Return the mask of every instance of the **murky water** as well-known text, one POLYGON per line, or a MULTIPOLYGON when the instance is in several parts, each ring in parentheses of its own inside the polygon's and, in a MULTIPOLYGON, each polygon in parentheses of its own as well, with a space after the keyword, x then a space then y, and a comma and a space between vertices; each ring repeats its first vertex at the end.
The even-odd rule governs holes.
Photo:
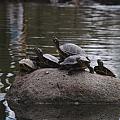
POLYGON ((77 8, 71 5, 59 5, 55 6, 31 2, 25 3, 1 3, 0 6, 0 93, 4 93, 7 91, 14 80, 15 75, 18 70, 18 60, 23 59, 21 58, 28 57, 35 54, 31 49, 35 47, 40 47, 43 49, 44 53, 48 53, 57 55, 56 50, 52 41, 52 36, 57 36, 60 40, 61 44, 67 42, 71 42, 76 44, 82 47, 87 53, 92 62, 92 66, 96 66, 96 59, 101 58, 104 62, 105 66, 112 70, 120 79, 120 18, 120 6, 106 6, 95 4, 90 5, 82 4, 77 8))

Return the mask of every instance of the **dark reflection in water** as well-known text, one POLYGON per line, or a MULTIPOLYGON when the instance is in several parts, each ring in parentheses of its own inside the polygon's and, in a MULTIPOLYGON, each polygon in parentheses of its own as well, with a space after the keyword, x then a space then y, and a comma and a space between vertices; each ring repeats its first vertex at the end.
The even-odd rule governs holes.
POLYGON ((1 120, 5 120, 5 108, 3 104, 3 103, 0 102, 0 116, 1 120))
POLYGON ((33 106, 26 108, 26 113, 21 114, 21 118, 17 120, 27 120, 25 119, 32 120, 119 120, 120 112, 120 108, 119 106, 111 105, 77 105, 66 105, 62 106, 52 105, 38 105, 33 107, 33 106))
MULTIPOLYGON (((35 54, 34 53, 31 48, 37 47, 41 47, 45 53, 49 53, 52 54, 57 55, 56 50, 52 42, 52 36, 54 35, 61 39, 60 40, 61 44, 67 42, 71 42, 76 44, 82 47, 87 53, 92 62, 92 66, 96 66, 96 59, 101 58, 104 62, 105 66, 109 67, 120 79, 120 33, 120 6, 106 6, 95 4, 89 5, 81 4, 79 8, 77 8, 71 5, 56 5, 58 6, 41 4, 33 2, 29 2, 25 3, 19 2, 14 3, 10 2, 5 2, 7 3, 0 4, 0 92, 3 93, 7 91, 11 85, 18 70, 18 60, 23 59, 21 58, 28 57, 35 54)), ((113 114, 114 118, 116 115, 113 114)), ((117 112, 116 113, 118 117, 117 112)))

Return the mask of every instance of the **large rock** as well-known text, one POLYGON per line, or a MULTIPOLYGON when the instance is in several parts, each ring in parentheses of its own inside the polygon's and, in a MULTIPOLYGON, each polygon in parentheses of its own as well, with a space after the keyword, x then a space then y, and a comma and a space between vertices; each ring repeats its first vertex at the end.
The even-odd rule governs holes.
POLYGON ((105 103, 112 103, 116 104, 120 103, 120 81, 119 79, 107 76, 103 76, 95 74, 92 74, 88 72, 79 72, 72 75, 67 75, 67 72, 56 69, 48 68, 50 69, 41 69, 37 70, 30 74, 28 74, 24 76, 17 76, 16 79, 7 94, 6 97, 10 107, 15 111, 17 115, 23 115, 25 112, 27 107, 30 111, 34 106, 42 104, 50 103, 59 104, 84 104, 105 103))

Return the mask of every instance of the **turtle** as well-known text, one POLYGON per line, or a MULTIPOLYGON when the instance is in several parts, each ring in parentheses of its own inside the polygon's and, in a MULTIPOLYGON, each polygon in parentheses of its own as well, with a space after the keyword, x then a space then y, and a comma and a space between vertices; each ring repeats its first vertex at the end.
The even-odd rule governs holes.
POLYGON ((66 58, 65 58, 63 62, 60 63, 60 67, 61 65, 60 69, 64 69, 68 70, 68 74, 70 75, 75 71, 84 71, 87 67, 89 69, 90 73, 94 73, 94 69, 90 66, 90 62, 85 56, 81 56, 80 54, 76 55, 70 56, 66 58))
POLYGON ((98 66, 96 66, 95 65, 94 70, 97 74, 109 76, 116 77, 116 75, 114 73, 104 66, 103 61, 101 59, 97 59, 98 66))
POLYGON ((35 70, 36 68, 36 66, 33 61, 28 58, 23 58, 25 59, 21 59, 19 62, 19 64, 20 72, 24 72, 29 73, 35 70))
POLYGON ((60 66, 59 61, 60 60, 56 57, 50 54, 43 54, 43 53, 42 49, 38 48, 34 48, 34 50, 38 58, 37 63, 41 68, 58 68, 60 66))
POLYGON ((63 62, 64 59, 70 56, 80 54, 78 55, 85 56, 90 62, 90 60, 87 55, 86 53, 82 48, 75 44, 71 43, 66 43, 62 45, 59 45, 59 41, 57 37, 55 37, 54 36, 53 41, 59 53, 60 57, 60 62, 63 62))

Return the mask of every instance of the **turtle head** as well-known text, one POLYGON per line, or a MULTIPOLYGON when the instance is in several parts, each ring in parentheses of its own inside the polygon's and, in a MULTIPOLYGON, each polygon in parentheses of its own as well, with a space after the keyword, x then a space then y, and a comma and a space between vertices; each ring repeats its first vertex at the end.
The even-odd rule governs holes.
POLYGON ((103 61, 101 59, 97 59, 98 66, 103 66, 103 61))
POLYGON ((79 63, 81 66, 83 62, 80 58, 81 57, 77 57, 76 59, 77 63, 79 63))
POLYGON ((57 37, 55 37, 54 36, 53 41, 57 48, 59 47, 59 41, 57 37))
POLYGON ((34 48, 34 50, 38 57, 39 56, 43 56, 43 54, 42 49, 38 48, 34 48))

